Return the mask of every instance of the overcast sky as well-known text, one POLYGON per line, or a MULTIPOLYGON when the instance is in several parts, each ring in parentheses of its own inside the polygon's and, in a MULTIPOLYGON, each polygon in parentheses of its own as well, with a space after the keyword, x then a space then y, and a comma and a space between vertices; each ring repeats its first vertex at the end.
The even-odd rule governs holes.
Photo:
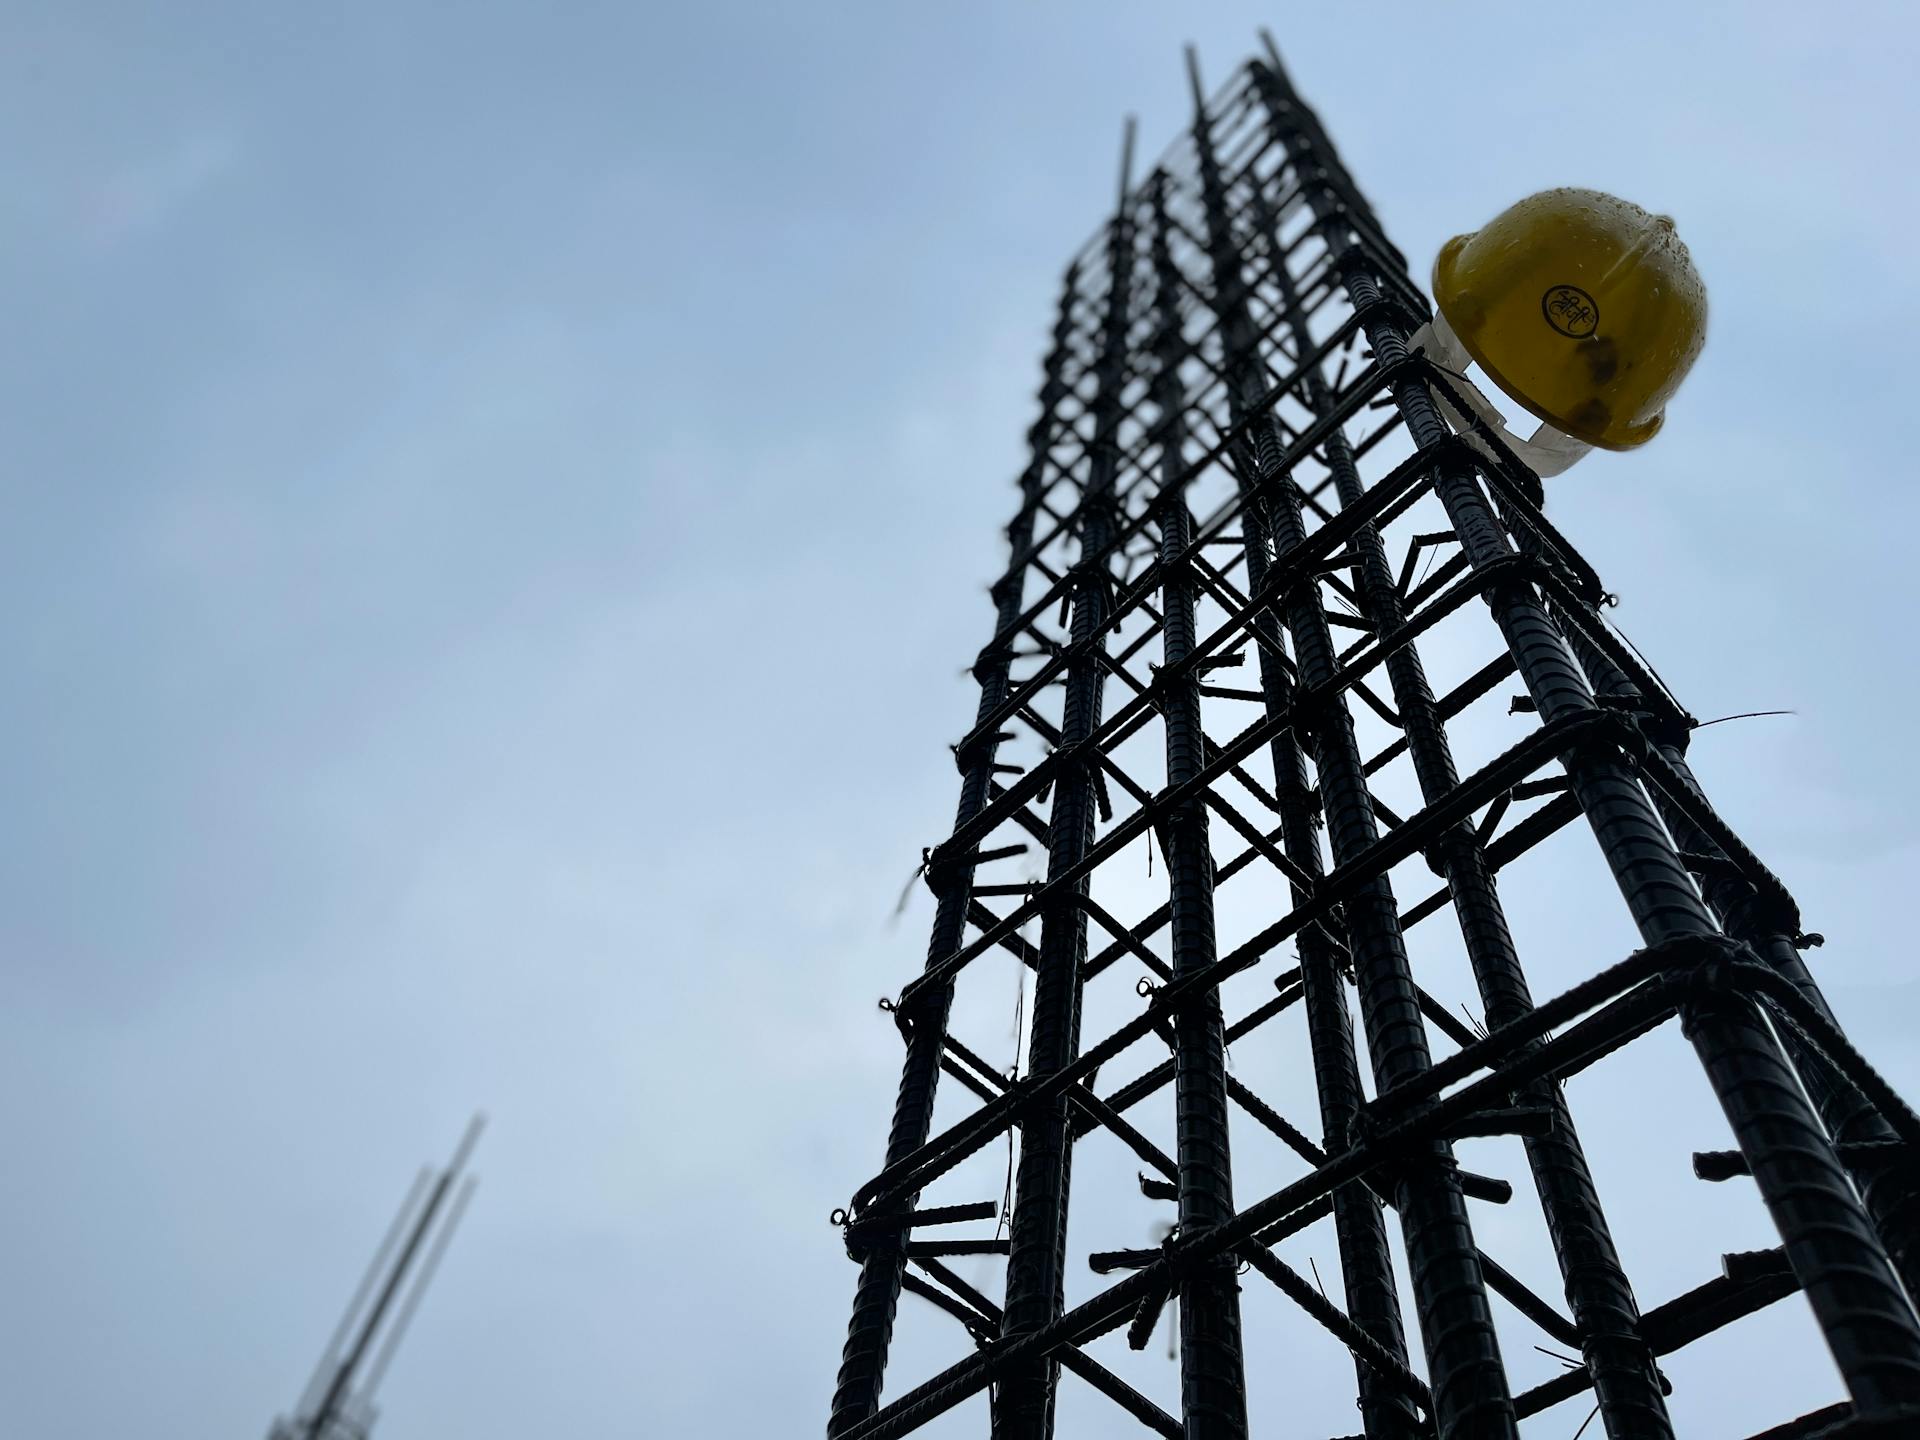
MULTIPOLYGON (((1920 1093, 1920 989, 1910 965, 1920 783, 1912 769, 1916 267, 1912 10, 1855 5, 1843 24, 1804 6, 1213 5, 1204 23, 1167 4, 828 5, 52 3, 0 2, 0 613, 9 698, 0 709, 0 1428, 23 1437, 255 1438, 294 1397, 410 1177, 485 1107, 478 1199, 384 1392, 384 1438, 818 1434, 854 1277, 825 1218, 880 1161, 899 1043, 873 1005, 922 963, 928 902, 887 920, 920 851, 949 824, 971 684, 1061 266, 1109 205, 1121 115, 1137 111, 1148 156, 1187 121, 1179 44, 1194 38, 1216 83, 1269 25, 1386 224, 1422 276, 1440 242, 1538 187, 1592 184, 1674 214, 1712 291, 1712 339, 1657 444, 1554 481, 1550 509, 1624 600, 1616 616, 1697 714, 1794 709, 1701 732, 1696 765, 1723 811, 1798 892, 1841 1017, 1908 1094, 1920 1093)), ((1675 1047, 1676 1108, 1589 1132, 1646 1305, 1710 1278, 1720 1250, 1769 1243, 1752 1190, 1723 1185, 1674 1239, 1687 1151, 1727 1143, 1696 1070, 1675 1047)), ((1738 1435, 1840 1396, 1796 1299, 1697 1361, 1673 1405, 1701 1437, 1738 1435)), ((1620 907, 1586 871, 1562 894, 1543 870, 1515 911, 1544 995, 1572 980, 1555 927, 1620 907)), ((1353 1428, 1339 1349, 1309 1337, 1255 1356, 1261 1384, 1320 1392, 1301 1435, 1353 1428)), ((962 1353, 957 1330, 919 1306, 900 1363, 923 1372, 962 1353)), ((1081 1386, 1062 1412, 1076 1436, 1136 1433, 1081 1386)), ((1569 1437, 1585 1406, 1565 1406, 1530 1433, 1569 1437)), ((1130 1373, 1167 1395, 1165 1351, 1130 1373)), ((1489 1225, 1539 1228, 1524 1196, 1489 1225)))

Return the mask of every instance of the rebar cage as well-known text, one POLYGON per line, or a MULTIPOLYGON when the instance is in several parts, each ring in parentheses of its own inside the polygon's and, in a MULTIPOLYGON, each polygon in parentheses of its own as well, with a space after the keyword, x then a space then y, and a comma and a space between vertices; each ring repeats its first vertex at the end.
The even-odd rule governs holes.
POLYGON ((980 710, 954 751, 962 779, 954 831, 925 855, 936 910, 925 971, 889 1003, 906 1055, 883 1166, 836 1215, 860 1274, 827 1432, 838 1440, 889 1440, 987 1391, 994 1437, 1049 1437, 1062 1369, 1162 1436, 1247 1436, 1245 1312, 1283 1296, 1351 1354, 1310 1379, 1352 1389, 1366 1436, 1513 1437, 1521 1420, 1585 1392, 1609 1437, 1673 1435, 1660 1358, 1787 1296, 1803 1295, 1849 1398, 1764 1433, 1920 1434, 1919 1205, 1908 1162, 1920 1122, 1845 1040, 1800 956, 1809 945, 1792 898, 1706 801, 1685 760, 1693 719, 1607 623, 1602 582, 1542 513, 1541 486, 1492 433, 1455 434, 1435 398, 1459 382, 1410 346, 1429 306, 1270 45, 1209 100, 1194 69, 1193 127, 1141 180, 1124 163, 1117 210, 1065 274, 991 639, 974 664, 980 710), (1564 1081, 1676 1019, 1739 1146, 1694 1157, 1701 1179, 1750 1176, 1782 1243, 1722 1257, 1722 1274, 1651 1309, 1638 1307, 1563 1092, 1564 1081), (1639 935, 1587 978, 1535 1002, 1499 889, 1500 872, 1583 821, 1639 935), (1109 1284, 1069 1307, 1068 1207, 1076 1141, 1095 1135, 1170 1220, 1160 1244, 1076 1254, 1109 1284), (1498 1135, 1531 1180, 1561 1285, 1550 1299, 1479 1248, 1467 1205, 1507 1203, 1512 1181, 1461 1166, 1455 1149, 1498 1135), (882 1384, 902 1290, 940 1312, 962 1359, 882 1404, 882 1384), (1155 1403, 1086 1348, 1121 1327, 1139 1349, 1166 1308, 1177 1312, 1179 1414, 1155 1403), (1564 1372, 1522 1387, 1501 1354, 1492 1296, 1569 1354, 1564 1372), (1009 1073, 957 1032, 1007 1003, 1007 966, 1020 974, 1015 1064, 1009 1073), (1326 1224, 1337 1248, 1336 1292, 1281 1259, 1278 1241, 1326 1224), (1291 1176, 1257 1198, 1234 1194, 1231 1137, 1269 1151, 1246 1174, 1291 1176), (1422 985, 1444 951, 1475 999, 1465 1018, 1422 985), (1006 1256, 1001 1298, 962 1274, 964 1255, 1006 1256), (1251 1087, 1296 1065, 1294 1121, 1251 1087), (1012 1206, 991 1238, 954 1228, 994 1220, 1003 1163, 1012 1206))

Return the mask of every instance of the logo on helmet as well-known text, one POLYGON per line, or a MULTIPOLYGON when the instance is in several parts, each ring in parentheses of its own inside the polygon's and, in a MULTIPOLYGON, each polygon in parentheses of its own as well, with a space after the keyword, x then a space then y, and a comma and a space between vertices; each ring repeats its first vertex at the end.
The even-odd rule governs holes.
POLYGON ((1543 296, 1542 309, 1547 322, 1558 332, 1571 338, 1582 339, 1592 336, 1599 322, 1599 307, 1592 297, 1577 286, 1563 284, 1550 287, 1543 296))

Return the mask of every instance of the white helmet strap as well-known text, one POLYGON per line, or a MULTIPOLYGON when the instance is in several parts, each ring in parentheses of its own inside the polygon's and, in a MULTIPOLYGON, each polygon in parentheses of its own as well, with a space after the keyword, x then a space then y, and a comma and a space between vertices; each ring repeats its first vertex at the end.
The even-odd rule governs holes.
POLYGON ((1473 424, 1458 406, 1462 401, 1479 421, 1499 434, 1518 459, 1542 479, 1560 474, 1590 453, 1592 446, 1543 421, 1529 438, 1522 439, 1508 428, 1504 417, 1465 373, 1472 360, 1443 314, 1437 313, 1407 340, 1409 350, 1424 352, 1433 363, 1451 374, 1460 402, 1446 390, 1430 386, 1434 401, 1451 426, 1490 460, 1496 458, 1491 445, 1475 432, 1473 424))

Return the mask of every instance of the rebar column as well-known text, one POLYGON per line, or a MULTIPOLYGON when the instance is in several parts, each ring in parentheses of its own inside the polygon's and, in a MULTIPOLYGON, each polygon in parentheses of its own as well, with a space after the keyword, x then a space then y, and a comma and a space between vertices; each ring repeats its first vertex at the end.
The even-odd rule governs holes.
MULTIPOLYGON (((1068 361, 1078 283, 1077 266, 1066 275, 1039 397, 1041 413, 1029 433, 1031 459, 1020 481, 1023 501, 1008 528, 1011 562, 992 592, 997 607, 994 637, 972 668, 982 690, 975 728, 998 709, 1008 694, 1014 628, 1022 610, 1023 586, 1062 399, 1069 393, 1061 375, 1068 361)), ((827 1429, 829 1438, 842 1435, 877 1410, 890 1345, 910 1231, 904 1228, 874 1238, 863 1257, 827 1429)), ((953 992, 950 983, 940 986, 911 1015, 900 1016, 907 1051, 885 1154, 889 1166, 918 1149, 928 1138, 953 992)), ((962 944, 974 877, 973 864, 964 861, 931 865, 927 878, 937 900, 927 954, 929 968, 947 957, 962 944)), ((990 735, 956 758, 962 777, 955 829, 969 823, 988 802, 998 739, 990 735)))
MULTIPOLYGON (((1416 1295, 1440 1440, 1493 1440, 1518 1434, 1478 1256, 1450 1146, 1436 1140, 1414 1152, 1386 1179, 1400 1216, 1416 1295)), ((1391 888, 1382 876, 1363 885, 1343 906, 1375 1084, 1382 1093, 1418 1076, 1431 1066, 1427 1040, 1391 888)), ((1250 410, 1267 388, 1245 299, 1245 281, 1191 51, 1196 113, 1194 130, 1207 215, 1215 304, 1221 318, 1227 378, 1250 410)), ((1336 864, 1359 856, 1375 844, 1378 832, 1360 753, 1345 700, 1334 698, 1294 720, 1312 746, 1336 864)), ((1282 470, 1283 449, 1275 420, 1267 411, 1252 426, 1257 491, 1247 510, 1263 509, 1280 558, 1305 539, 1298 489, 1282 470)), ((1302 690, 1327 692, 1339 669, 1315 578, 1303 577, 1281 598, 1302 690)))
MULTIPOLYGON (((1517 1102, 1546 1107, 1553 1121, 1547 1134, 1525 1137, 1524 1145, 1606 1432, 1612 1440, 1669 1440, 1673 1434, 1652 1352, 1640 1334, 1638 1306, 1621 1264, 1563 1093, 1555 1081, 1537 1081, 1516 1093, 1517 1102)), ((1490 1030, 1531 1014, 1533 1003, 1483 846, 1470 823, 1462 822, 1429 854, 1446 882, 1490 1030)), ((1419 651, 1411 644, 1392 651, 1386 661, 1391 691, 1424 802, 1436 805, 1458 786, 1458 773, 1419 651)), ((1377 528, 1366 524, 1348 546, 1358 561, 1352 575, 1360 612, 1384 645, 1405 626, 1404 607, 1377 528)), ((1298 130, 1274 131, 1332 254, 1353 238, 1343 219, 1344 205, 1298 130)), ((1313 350, 1298 287, 1281 254, 1279 226, 1263 191, 1256 188, 1254 207, 1269 246, 1288 329, 1300 355, 1313 350)), ((1362 504, 1365 492, 1350 444, 1337 428, 1323 448, 1342 508, 1362 504)), ((1304 402, 1316 414, 1328 408, 1332 396, 1317 364, 1305 375, 1304 402)))
MULTIPOLYGON (((1861 1415, 1888 1415, 1920 1400, 1920 1325, 1900 1288, 1889 1260, 1826 1135, 1751 998, 1717 983, 1708 969, 1683 1010, 1683 1023, 1782 1238, 1789 1259, 1861 1415)), ((1719 931, 1649 799, 1612 746, 1588 740, 1563 757, 1576 796, 1641 933, 1650 945, 1719 931)), ((1528 582, 1508 576, 1491 585, 1485 597, 1544 724, 1595 709, 1594 694, 1544 603, 1528 582)), ((1437 467, 1435 491, 1474 570, 1501 563, 1515 552, 1471 469, 1451 460, 1437 467)), ((1381 365, 1391 368, 1407 360, 1406 332, 1382 287, 1378 263, 1357 247, 1342 262, 1342 282, 1381 365)), ((1403 370, 1390 389, 1416 446, 1438 445, 1449 433, 1421 377, 1403 370)), ((1276 123, 1306 130, 1330 172, 1340 164, 1317 121, 1301 126, 1306 110, 1277 62, 1262 67, 1276 123)))
MULTIPOLYGON (((1108 234, 1106 301, 1087 483, 1080 511, 1080 557, 1075 566, 1060 752, 1063 762, 1054 783, 1049 825, 1049 880, 1079 866, 1093 838, 1099 755, 1091 743, 1100 721, 1111 579, 1107 550, 1112 527, 1126 358, 1133 237, 1127 202, 1133 129, 1129 121, 1117 209, 1108 234)), ((1062 1314, 1073 1132, 1070 1099, 1065 1093, 1029 1112, 1022 1121, 1002 1334, 1013 1338, 1042 1328, 1062 1314)), ((1038 1082, 1066 1067, 1078 1054, 1082 971, 1086 953, 1087 914, 1079 901, 1089 890, 1084 876, 1044 908, 1028 1044, 1028 1078, 1038 1082)), ((993 1398, 992 1431, 995 1440, 1047 1440, 1052 1434, 1058 1363, 1045 1358, 1008 1367, 993 1398)))
MULTIPOLYGON (((1163 655, 1168 672, 1162 701, 1168 788, 1190 785, 1205 760, 1198 675, 1182 668, 1196 644, 1196 584, 1186 553, 1193 529, 1184 484, 1185 395, 1179 369, 1186 354, 1179 306, 1180 282, 1169 251, 1163 185, 1155 178, 1153 252, 1157 328, 1154 391, 1162 426, 1159 496, 1163 655)), ((1225 1222, 1233 1216, 1224 1024, 1217 988, 1178 1011, 1174 1025, 1179 1230, 1194 1235, 1225 1222)), ((1182 1415, 1186 1440, 1241 1440, 1248 1434, 1238 1289, 1233 1256, 1221 1256, 1186 1276, 1179 1297, 1182 1415)), ((1163 816, 1160 828, 1169 886, 1172 970, 1177 981, 1216 960, 1212 856, 1204 795, 1195 795, 1163 816)))

